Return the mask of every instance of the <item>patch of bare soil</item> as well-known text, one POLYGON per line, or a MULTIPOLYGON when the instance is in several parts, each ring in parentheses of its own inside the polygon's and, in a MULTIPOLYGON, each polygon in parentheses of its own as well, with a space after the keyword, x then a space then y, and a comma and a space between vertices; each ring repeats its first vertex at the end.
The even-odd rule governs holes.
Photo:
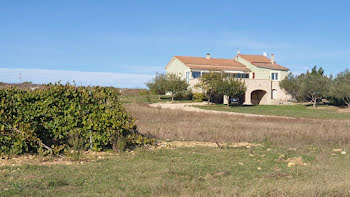
POLYGON ((303 161, 301 157, 292 157, 294 158, 289 158, 286 160, 284 161, 287 162, 287 166, 290 167, 297 166, 295 165, 304 166, 309 165, 303 161))
POLYGON ((279 156, 279 160, 287 163, 287 167, 300 166, 307 166, 308 164, 309 163, 305 163, 302 158, 301 156, 297 157, 293 157, 285 159, 285 154, 284 156, 283 154, 279 156))
POLYGON ((225 148, 229 148, 244 147, 249 148, 258 146, 262 146, 263 145, 245 142, 235 143, 222 143, 208 142, 190 141, 161 141, 154 147, 157 148, 163 148, 172 149, 186 147, 208 147, 225 148))
POLYGON ((114 153, 104 152, 99 152, 87 151, 82 154, 82 155, 80 160, 78 161, 73 160, 66 157, 62 158, 50 156, 28 155, 23 155, 7 159, 3 158, 0 159, 0 167, 3 166, 16 166, 25 164, 46 165, 53 165, 58 164, 63 165, 82 164, 86 162, 89 162, 106 158, 115 155, 114 153))

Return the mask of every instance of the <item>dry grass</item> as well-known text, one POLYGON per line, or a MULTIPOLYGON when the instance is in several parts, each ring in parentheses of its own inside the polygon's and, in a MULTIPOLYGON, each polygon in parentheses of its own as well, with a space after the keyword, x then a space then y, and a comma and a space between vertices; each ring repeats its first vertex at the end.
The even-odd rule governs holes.
POLYGON ((350 141, 349 127, 350 129, 350 121, 346 120, 307 120, 303 119, 289 120, 278 118, 244 117, 238 115, 208 114, 196 112, 188 112, 180 110, 173 110, 149 107, 147 104, 137 103, 131 103, 125 105, 128 112, 132 114, 140 131, 147 134, 154 136, 160 139, 205 141, 212 142, 255 142, 267 141, 279 145, 285 145, 290 147, 294 147, 302 145, 319 144, 348 144, 350 141))
MULTIPOLYGON (((153 108, 143 104, 131 103, 125 105, 127 109, 137 120, 137 124, 141 132, 156 136, 158 138, 176 140, 186 140, 186 142, 171 142, 177 148, 157 148, 151 149, 139 148, 133 151, 100 159, 93 161, 70 165, 64 165, 60 163, 54 165, 26 164, 0 166, 0 196, 133 196, 350 196, 350 154, 342 152, 350 149, 348 130, 350 121, 306 120, 299 119, 291 120, 276 118, 245 117, 234 115, 213 114, 153 108), (221 143, 253 142, 263 141, 258 147, 251 144, 240 143, 243 147, 230 147, 221 143), (215 142, 209 143, 189 142, 188 140, 215 142), (223 148, 214 147, 219 142, 223 148), (287 146, 274 146, 270 143, 287 146)), ((165 147, 170 144, 162 142, 165 147)))

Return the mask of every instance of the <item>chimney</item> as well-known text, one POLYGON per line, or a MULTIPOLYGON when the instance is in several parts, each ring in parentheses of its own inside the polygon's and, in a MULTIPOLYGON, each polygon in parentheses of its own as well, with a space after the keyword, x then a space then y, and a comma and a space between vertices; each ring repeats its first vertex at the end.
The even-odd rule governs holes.
POLYGON ((274 64, 275 64, 274 54, 271 54, 271 63, 274 64))
POLYGON ((206 55, 206 59, 210 59, 210 53, 207 53, 206 55))
POLYGON ((239 47, 237 50, 237 55, 241 54, 240 53, 239 47))

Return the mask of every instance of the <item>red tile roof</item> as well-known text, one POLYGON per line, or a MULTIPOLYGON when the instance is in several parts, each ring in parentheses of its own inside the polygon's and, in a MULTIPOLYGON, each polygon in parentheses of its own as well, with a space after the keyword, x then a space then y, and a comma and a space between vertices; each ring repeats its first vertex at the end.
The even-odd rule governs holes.
POLYGON ((188 64, 186 65, 192 69, 197 69, 214 70, 223 70, 236 71, 251 72, 251 70, 245 67, 238 67, 222 66, 216 66, 206 65, 208 66, 204 65, 194 65, 188 64))
POLYGON ((187 66, 193 69, 198 69, 219 70, 227 70, 238 71, 251 72, 251 70, 247 68, 242 64, 238 62, 233 59, 213 58, 208 59, 204 57, 198 57, 178 56, 173 56, 178 59, 182 62, 187 66))
POLYGON ((280 65, 276 63, 272 64, 271 60, 268 58, 262 55, 247 55, 239 54, 238 56, 243 58, 244 59, 248 61, 252 64, 258 67, 266 68, 270 69, 285 70, 289 70, 289 69, 280 65))

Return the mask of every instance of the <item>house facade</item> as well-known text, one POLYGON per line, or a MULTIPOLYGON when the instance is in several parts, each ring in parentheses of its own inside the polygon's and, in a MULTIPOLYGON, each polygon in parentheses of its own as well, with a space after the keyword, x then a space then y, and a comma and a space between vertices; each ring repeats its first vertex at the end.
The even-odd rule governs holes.
MULTIPOLYGON (((195 88, 195 87, 203 73, 207 73, 211 71, 217 71, 226 73, 228 77, 242 80, 246 83, 247 90, 244 97, 244 104, 282 104, 287 102, 293 98, 279 87, 279 82, 287 77, 289 69, 276 63, 273 53, 269 59, 266 55, 251 55, 237 54, 233 59, 211 58, 209 53, 205 57, 174 56, 166 66, 166 73, 175 73, 182 79, 186 80, 193 92, 199 92, 202 90, 195 88)), ((226 96, 223 103, 228 102, 226 96)))

